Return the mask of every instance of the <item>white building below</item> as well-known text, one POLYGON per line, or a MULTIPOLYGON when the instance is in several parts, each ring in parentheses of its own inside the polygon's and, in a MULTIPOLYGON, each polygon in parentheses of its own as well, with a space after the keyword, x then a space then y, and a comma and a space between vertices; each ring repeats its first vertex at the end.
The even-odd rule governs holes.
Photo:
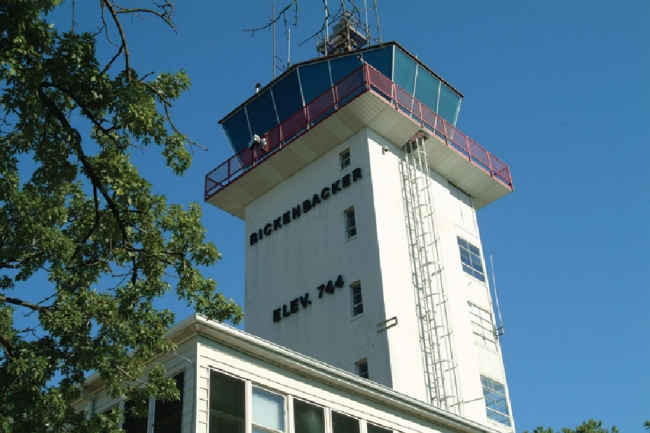
MULTIPOLYGON (((177 385, 181 391, 181 401, 169 403, 150 401, 148 418, 136 420, 127 418, 122 426, 130 433, 230 433, 241 432, 350 433, 427 432, 491 433, 495 430, 444 411, 369 380, 300 354, 228 326, 209 321, 199 316, 191 316, 169 330, 168 337, 178 345, 175 352, 162 355, 151 361, 164 364, 169 376, 177 378, 177 385)), ((85 390, 89 398, 77 404, 78 410, 87 410, 89 414, 108 412, 117 406, 123 408, 128 403, 111 399, 104 390, 102 381, 97 377, 90 377, 85 390)))

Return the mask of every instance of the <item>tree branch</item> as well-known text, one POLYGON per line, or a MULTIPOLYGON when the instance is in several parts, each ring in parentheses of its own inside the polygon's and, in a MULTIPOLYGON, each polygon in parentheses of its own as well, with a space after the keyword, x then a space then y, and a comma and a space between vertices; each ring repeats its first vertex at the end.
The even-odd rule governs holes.
POLYGON ((20 299, 11 297, 6 297, 0 294, 0 302, 2 302, 10 304, 24 307, 29 308, 35 311, 43 312, 47 312, 51 311, 56 307, 52 306, 43 306, 25 301, 20 299))

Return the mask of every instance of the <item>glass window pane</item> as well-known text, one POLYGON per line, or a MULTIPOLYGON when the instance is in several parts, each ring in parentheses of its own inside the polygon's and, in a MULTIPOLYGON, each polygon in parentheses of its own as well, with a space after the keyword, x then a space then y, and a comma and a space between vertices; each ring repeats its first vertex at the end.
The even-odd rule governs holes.
POLYGON ((346 415, 341 414, 336 412, 332 412, 332 425, 333 433, 359 433, 359 421, 356 419, 346 415))
POLYGON ((367 62, 385 76, 392 80, 392 66, 393 46, 388 46, 370 50, 363 53, 363 60, 367 62))
POLYGON ((440 81, 424 68, 418 65, 418 70, 415 97, 421 102, 435 112, 437 108, 439 85, 440 85, 440 81))
POLYGON ((438 114, 450 123, 455 126, 456 122, 456 117, 458 109, 460 102, 460 96, 444 84, 441 87, 440 93, 440 97, 438 114))
POLYGON ((349 55, 330 60, 330 64, 332 76, 332 80, 335 85, 337 83, 354 71, 362 66, 358 52, 353 54, 349 55))
POLYGON ((395 83, 407 92, 413 94, 414 90, 415 80, 416 64, 414 60, 399 49, 395 48, 395 60, 394 71, 395 77, 394 79, 395 83))
POLYGON ((266 90, 249 103, 246 108, 250 125, 251 132, 260 136, 264 135, 268 131, 278 125, 273 99, 269 90, 266 90))
POLYGON ((211 371, 210 376, 210 433, 244 433, 244 414, 245 410, 244 402, 245 394, 244 381, 235 378, 215 371, 211 371))
POLYGON ((278 115, 280 122, 284 121, 304 106, 300 90, 297 71, 295 70, 273 86, 272 90, 277 110, 278 115))
POLYGON ((252 397, 252 408, 253 423, 265 427, 271 428, 277 430, 284 431, 284 397, 266 391, 258 388, 253 388, 252 397))
POLYGON ((294 415, 295 433, 325 433, 324 411, 323 408, 298 400, 294 400, 294 415))
POLYGON ((126 401, 124 407, 125 412, 124 416, 124 420, 122 424, 122 429, 129 433, 146 433, 148 425, 148 416, 140 417, 136 417, 130 414, 129 411, 135 404, 134 402, 130 401, 126 401))
POLYGON ((158 400, 155 403, 154 430, 159 432, 162 431, 166 433, 181 433, 182 423, 183 400, 184 382, 184 373, 182 372, 174 377, 177 389, 180 391, 180 400, 165 402, 158 400))
POLYGON ((393 433, 393 431, 385 428, 370 424, 367 424, 367 433, 393 433))
POLYGON ((249 127, 245 109, 242 108, 228 119, 222 124, 224 130, 236 154, 237 153, 246 148, 251 140, 251 135, 249 127))
POLYGON ((304 100, 307 105, 326 90, 332 88, 332 83, 330 77, 328 62, 323 61, 323 62, 316 63, 299 67, 298 71, 304 99, 304 100))

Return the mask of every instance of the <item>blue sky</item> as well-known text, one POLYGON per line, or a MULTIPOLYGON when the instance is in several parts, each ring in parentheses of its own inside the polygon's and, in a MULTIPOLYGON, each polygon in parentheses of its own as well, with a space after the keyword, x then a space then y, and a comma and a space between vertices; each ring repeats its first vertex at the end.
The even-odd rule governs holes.
MULTIPOLYGON (((457 127, 508 164, 514 177, 515 192, 478 212, 485 256, 494 256, 500 302, 506 330, 502 345, 517 431, 531 430, 537 426, 572 427, 589 418, 602 419, 607 426, 616 425, 623 432, 642 432, 643 419, 650 419, 650 202, 648 164, 650 157, 650 0, 453 1, 449 0, 414 1, 378 0, 382 38, 400 43, 465 95, 457 127)), ((271 0, 208 1, 178 1, 176 16, 177 34, 154 21, 135 20, 127 28, 133 66, 141 72, 186 70, 194 86, 173 106, 176 126, 210 150, 196 150, 193 166, 183 178, 176 178, 153 150, 134 157, 155 188, 175 203, 203 202, 203 176, 233 154, 217 121, 254 93, 255 82, 267 83, 272 79, 272 36, 268 30, 252 36, 242 30, 265 24, 271 14, 271 0)), ((210 237, 224 257, 208 274, 218 281, 223 292, 243 305, 244 273, 244 234, 242 221, 206 204, 203 218, 210 237)), ((291 59, 293 63, 315 57, 314 42, 297 45, 319 29, 323 18, 321 2, 302 0, 298 26, 291 29, 291 59)), ((95 2, 76 2, 76 21, 90 29, 99 21, 95 2)), ((71 5, 67 0, 54 15, 59 28, 69 29, 71 5)), ((278 26, 278 56, 287 60, 287 46, 283 25, 278 26)), ((180 320, 192 311, 170 298, 161 304, 175 309, 180 320)), ((289 2, 278 0, 278 10, 289 2)))

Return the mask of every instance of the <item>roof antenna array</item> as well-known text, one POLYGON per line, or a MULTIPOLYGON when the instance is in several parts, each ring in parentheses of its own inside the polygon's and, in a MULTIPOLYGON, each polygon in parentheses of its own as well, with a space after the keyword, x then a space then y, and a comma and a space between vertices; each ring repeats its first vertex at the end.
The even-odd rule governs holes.
MULTIPOLYGON (((350 52, 361 48, 368 44, 369 40, 371 39, 370 28, 368 24, 366 0, 364 0, 364 10, 366 23, 362 22, 361 12, 352 0, 348 0, 354 11, 354 12, 345 9, 345 0, 341 0, 340 18, 338 22, 334 25, 330 34, 329 22, 330 16, 327 0, 324 0, 325 8, 325 15, 324 36, 317 45, 318 52, 325 56, 342 53, 350 52)), ((373 7, 376 11, 376 0, 373 7)))

